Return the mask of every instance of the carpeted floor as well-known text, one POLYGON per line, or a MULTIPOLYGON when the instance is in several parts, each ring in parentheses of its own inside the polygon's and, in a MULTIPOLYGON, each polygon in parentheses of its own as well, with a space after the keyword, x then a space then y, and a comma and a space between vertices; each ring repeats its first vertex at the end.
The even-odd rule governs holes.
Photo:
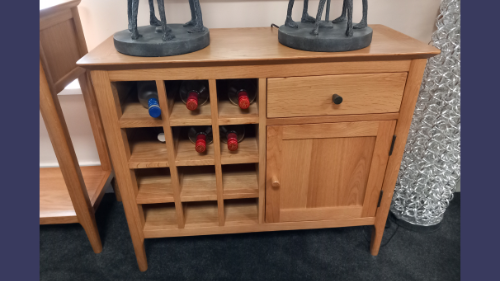
POLYGON ((149 269, 143 274, 138 269, 121 202, 116 202, 113 194, 106 194, 96 215, 103 245, 103 252, 95 255, 80 224, 40 226, 40 280, 275 280, 444 280, 460 280, 460 193, 455 193, 455 197, 447 211, 440 228, 432 233, 417 233, 406 230, 393 223, 386 231, 382 243, 386 243, 397 228, 396 233, 387 245, 382 247, 377 257, 370 256, 369 249, 370 228, 366 227, 272 232, 263 233, 203 236, 193 237, 154 239, 145 240, 149 269))

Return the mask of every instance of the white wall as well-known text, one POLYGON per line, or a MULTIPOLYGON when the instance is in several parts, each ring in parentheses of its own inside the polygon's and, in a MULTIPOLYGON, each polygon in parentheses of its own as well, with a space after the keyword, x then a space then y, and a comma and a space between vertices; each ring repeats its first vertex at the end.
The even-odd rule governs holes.
MULTIPOLYGON (((242 0, 201 0, 204 23, 208 28, 255 27, 266 27, 273 23, 280 25, 284 23, 288 1, 242 0)), ((369 24, 383 24, 427 43, 431 38, 441 0, 377 0, 370 2, 368 20, 369 24)), ((79 9, 83 27, 89 50, 91 50, 115 32, 127 28, 127 13, 126 0, 82 0, 79 9)), ((60 95, 60 101, 79 161, 83 165, 98 165, 99 161, 91 131, 89 121, 81 94, 78 90, 65 90, 69 95, 60 95)), ((167 0, 165 5, 167 21, 172 23, 177 22, 183 23, 189 20, 190 14, 187 0, 167 0)), ((40 119, 40 167, 57 166, 57 162, 43 122, 40 119)), ((146 25, 149 21, 148 0, 140 0, 138 25, 146 25)), ((331 18, 338 16, 341 10, 342 0, 332 0, 331 18)), ((300 20, 303 2, 296 0, 293 12, 294 21, 300 20)), ((355 0, 355 8, 354 18, 357 22, 361 17, 361 0, 355 0)), ((310 14, 314 15, 318 5, 318 1, 310 1, 310 14)))

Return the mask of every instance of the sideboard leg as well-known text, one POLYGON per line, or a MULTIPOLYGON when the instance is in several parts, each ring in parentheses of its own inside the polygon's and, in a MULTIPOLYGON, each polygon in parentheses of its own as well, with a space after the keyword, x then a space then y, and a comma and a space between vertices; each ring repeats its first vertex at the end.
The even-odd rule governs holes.
POLYGON ((376 224, 373 228, 372 233, 370 249, 370 251, 373 256, 377 256, 378 255, 382 239, 385 227, 386 226, 379 227, 378 228, 376 224))
POLYGON ((136 257, 138 264, 139 269, 141 272, 145 272, 148 268, 147 260, 146 255, 144 241, 144 239, 141 240, 143 241, 132 241, 134 246, 134 250, 136 255, 136 257))

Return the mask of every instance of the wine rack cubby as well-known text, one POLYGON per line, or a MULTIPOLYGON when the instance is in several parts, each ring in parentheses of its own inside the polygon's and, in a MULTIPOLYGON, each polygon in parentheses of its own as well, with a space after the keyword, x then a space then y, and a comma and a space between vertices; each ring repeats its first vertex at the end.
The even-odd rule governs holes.
POLYGON ((128 161, 127 165, 130 172, 130 179, 135 190, 135 201, 141 218, 145 238, 180 236, 188 229, 212 228, 217 229, 221 227, 263 223, 264 185, 264 167, 265 139, 259 139, 259 131, 264 129, 265 124, 259 124, 259 120, 265 120, 265 115, 260 118, 259 114, 265 114, 265 108, 260 111, 258 98, 265 90, 265 79, 249 79, 257 90, 257 98, 248 109, 243 110, 230 102, 225 92, 227 80, 208 80, 210 97, 208 102, 193 111, 188 110, 179 97, 178 90, 181 80, 154 80, 162 113, 160 117, 152 118, 140 103, 137 96, 138 81, 119 81, 111 82, 123 142, 128 161), (198 153, 186 134, 191 126, 212 126, 213 142, 207 145, 205 153, 198 153), (237 151, 229 151, 227 144, 221 142, 219 135, 220 126, 245 126, 245 139, 239 143, 237 151), (165 135, 165 142, 160 142, 156 136, 163 131, 165 135))

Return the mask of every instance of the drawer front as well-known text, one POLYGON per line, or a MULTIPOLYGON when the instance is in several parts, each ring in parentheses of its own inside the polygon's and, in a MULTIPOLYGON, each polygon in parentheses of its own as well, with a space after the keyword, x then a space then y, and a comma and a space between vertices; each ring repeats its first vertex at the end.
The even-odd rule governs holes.
POLYGON ((361 74, 279 78, 268 78, 267 118, 309 116, 365 114, 398 112, 400 107, 407 76, 406 72, 399 73, 361 74), (343 101, 339 104, 335 104, 331 99, 334 94, 341 96, 343 101))

